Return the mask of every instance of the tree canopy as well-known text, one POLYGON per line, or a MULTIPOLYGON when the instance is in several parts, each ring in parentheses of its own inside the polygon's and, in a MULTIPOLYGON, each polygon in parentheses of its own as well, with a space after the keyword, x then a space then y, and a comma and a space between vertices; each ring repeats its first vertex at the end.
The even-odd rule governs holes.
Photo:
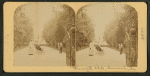
POLYGON ((55 15, 56 15, 55 19, 53 19, 53 20, 46 23, 45 26, 43 33, 43 37, 46 41, 47 43, 58 42, 62 42, 64 38, 67 38, 65 37, 67 33, 68 30, 69 32, 70 26, 71 28, 74 23, 75 14, 74 10, 70 7, 66 5, 61 5, 61 6, 63 10, 64 11, 60 11, 60 12, 56 10, 54 10, 55 15))
POLYGON ((15 12, 14 15, 14 44, 15 48, 24 44, 29 44, 29 42, 31 39, 33 35, 33 30, 32 25, 29 18, 28 18, 24 12, 22 12, 22 7, 18 7, 15 12))
POLYGON ((125 28, 127 27, 127 32, 129 33, 130 28, 133 27, 137 30, 139 29, 137 29, 138 27, 138 19, 136 10, 134 8, 127 5, 123 7, 125 9, 126 13, 124 15, 120 16, 117 16, 122 18, 117 19, 115 22, 108 24, 105 30, 104 35, 104 39, 106 40, 108 44, 112 45, 113 44, 117 44, 124 43, 126 32, 125 28))

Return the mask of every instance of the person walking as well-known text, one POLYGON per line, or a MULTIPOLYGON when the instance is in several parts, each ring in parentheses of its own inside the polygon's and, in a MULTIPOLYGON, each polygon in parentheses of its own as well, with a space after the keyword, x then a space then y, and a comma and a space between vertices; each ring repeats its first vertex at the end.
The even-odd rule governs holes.
POLYGON ((123 50, 123 44, 121 42, 120 49, 120 54, 122 54, 123 50))
POLYGON ((136 55, 136 53, 134 49, 135 48, 131 48, 130 55, 131 67, 133 65, 135 60, 134 59, 136 55))
POLYGON ((60 48, 60 43, 58 41, 58 48, 60 48))
POLYGON ((60 52, 61 54, 62 52, 63 46, 62 41, 60 44, 59 42, 60 52))

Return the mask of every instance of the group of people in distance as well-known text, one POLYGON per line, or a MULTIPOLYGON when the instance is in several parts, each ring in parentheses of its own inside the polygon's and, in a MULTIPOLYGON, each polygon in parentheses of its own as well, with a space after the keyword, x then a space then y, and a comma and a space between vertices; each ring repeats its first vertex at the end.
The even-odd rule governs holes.
MULTIPOLYGON (((131 49, 129 52, 129 58, 131 62, 134 62, 135 60, 136 54, 137 54, 134 48, 132 46, 131 49)), ((123 51, 127 51, 123 45, 124 44, 119 44, 120 55, 121 54, 123 53, 123 51)))

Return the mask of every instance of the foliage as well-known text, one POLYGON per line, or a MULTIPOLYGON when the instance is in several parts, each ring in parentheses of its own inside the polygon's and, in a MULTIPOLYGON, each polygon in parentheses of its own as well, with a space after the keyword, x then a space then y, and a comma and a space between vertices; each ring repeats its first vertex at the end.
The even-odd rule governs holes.
POLYGON ((14 46, 15 48, 14 49, 19 46, 20 48, 20 46, 25 44, 29 44, 29 42, 31 39, 33 35, 33 30, 31 26, 30 20, 29 19, 23 11, 22 13, 22 7, 18 7, 20 8, 17 8, 14 14, 14 46))
POLYGON ((104 34, 104 39, 106 40, 109 45, 114 46, 119 44, 122 43, 124 44, 124 40, 126 39, 126 32, 125 28, 127 27, 127 32, 129 33, 130 28, 133 27, 137 29, 135 30, 138 30, 138 26, 137 13, 135 9, 131 7, 127 6, 124 7, 124 8, 126 12, 122 17, 121 15, 121 18, 117 20, 113 23, 108 24, 106 27, 104 34))
POLYGON ((67 31, 68 33, 70 28, 74 23, 75 13, 72 8, 66 5, 62 5, 62 7, 63 11, 60 11, 53 9, 56 16, 54 19, 46 23, 45 26, 43 33, 43 39, 45 39, 45 41, 49 44, 56 43, 64 41, 65 38, 68 38, 64 36, 67 36, 67 31))
POLYGON ((78 33, 77 31, 77 36, 80 36, 76 38, 78 38, 76 43, 79 44, 80 44, 81 41, 83 41, 83 43, 88 43, 93 40, 94 36, 94 27, 92 26, 94 26, 91 21, 92 20, 88 17, 87 12, 87 10, 85 9, 80 9, 76 15, 76 26, 78 33))

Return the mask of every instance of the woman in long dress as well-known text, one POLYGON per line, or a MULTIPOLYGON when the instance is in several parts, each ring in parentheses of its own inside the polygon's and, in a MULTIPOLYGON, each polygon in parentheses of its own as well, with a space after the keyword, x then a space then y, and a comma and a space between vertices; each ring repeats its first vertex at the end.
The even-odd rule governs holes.
POLYGON ((33 55, 34 51, 34 45, 32 40, 31 39, 29 46, 29 55, 33 55))
POLYGON ((94 56, 95 54, 95 52, 94 41, 90 43, 89 52, 89 56, 94 56))

